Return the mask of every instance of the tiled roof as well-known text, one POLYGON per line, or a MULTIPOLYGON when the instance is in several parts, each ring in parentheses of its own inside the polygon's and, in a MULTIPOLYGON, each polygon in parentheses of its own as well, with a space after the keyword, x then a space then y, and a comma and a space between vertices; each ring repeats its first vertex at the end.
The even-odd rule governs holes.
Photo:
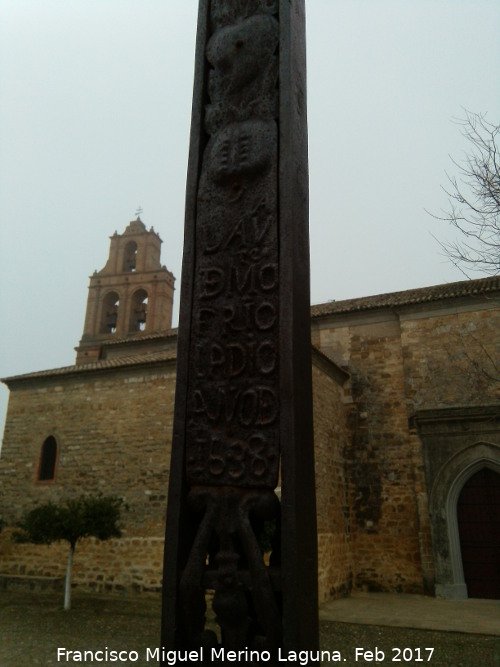
MULTIPOLYGON (((312 319, 335 314, 360 312, 376 309, 400 307, 462 297, 493 294, 500 291, 500 276, 493 276, 488 278, 462 281, 422 288, 320 304, 312 306, 311 315, 312 319)), ((115 368, 127 367, 167 361, 176 360, 176 349, 169 349, 160 351, 139 353, 116 358, 13 376, 0 379, 6 384, 17 381, 109 370, 115 368)), ((177 334, 176 328, 163 333, 153 333, 126 339, 105 342, 105 346, 141 342, 148 340, 174 338, 177 334)))
POLYGON ((178 332, 177 328, 173 328, 163 332, 152 332, 148 334, 135 334, 129 338, 109 339, 105 339, 101 341, 102 346, 137 344, 146 341, 150 341, 176 337, 178 332))
POLYGON ((174 360, 176 359, 176 350, 165 351, 126 356, 113 359, 102 360, 89 363, 75 365, 23 374, 0 379, 7 384, 18 381, 78 374, 89 372, 103 371, 117 368, 128 367, 174 360))
POLYGON ((339 301, 333 301, 312 306, 311 311, 311 317, 315 318, 333 314, 348 313, 373 309, 401 307, 409 305, 420 304, 448 299, 486 294, 500 291, 500 275, 482 279, 468 280, 416 289, 339 301))

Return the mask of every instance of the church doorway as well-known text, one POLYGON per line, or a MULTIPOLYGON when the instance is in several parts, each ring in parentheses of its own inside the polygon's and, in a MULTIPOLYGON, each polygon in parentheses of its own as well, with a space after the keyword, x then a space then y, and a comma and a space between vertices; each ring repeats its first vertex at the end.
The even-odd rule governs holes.
POLYGON ((487 467, 483 467, 469 478, 462 489, 457 504, 457 518, 464 576, 469 597, 500 599, 500 474, 487 467))

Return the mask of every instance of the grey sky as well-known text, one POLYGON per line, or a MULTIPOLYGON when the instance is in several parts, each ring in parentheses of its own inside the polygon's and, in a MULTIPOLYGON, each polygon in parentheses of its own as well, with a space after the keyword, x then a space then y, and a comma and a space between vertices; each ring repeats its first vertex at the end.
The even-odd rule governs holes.
MULTIPOLYGON (((112 232, 122 232, 140 205, 144 223, 157 229, 163 240, 162 262, 179 278, 181 269, 185 178, 189 132, 197 0, 0 0, 0 310, 0 377, 72 364, 76 345, 82 333, 89 274, 105 265, 112 232)), ((315 303, 459 280, 463 276, 444 259, 431 233, 451 239, 451 231, 433 221, 423 209, 439 210, 447 203, 440 187, 452 166, 449 155, 460 158, 466 145, 452 119, 463 115, 462 108, 487 113, 490 120, 499 123, 500 3, 496 0, 306 0, 308 28, 308 82, 312 299, 315 303)), ((0 390, 0 426, 5 412, 7 391, 3 384, 0 390)))

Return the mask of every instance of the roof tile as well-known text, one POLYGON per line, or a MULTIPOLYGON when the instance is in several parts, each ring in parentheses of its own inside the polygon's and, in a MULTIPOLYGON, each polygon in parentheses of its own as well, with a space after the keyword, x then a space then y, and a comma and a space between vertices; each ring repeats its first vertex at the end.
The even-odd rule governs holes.
POLYGON ((437 301, 445 299, 492 293, 500 291, 500 275, 482 279, 461 281, 422 288, 339 301, 333 301, 312 306, 311 311, 311 318, 316 318, 328 315, 366 311, 372 309, 398 307, 437 301))

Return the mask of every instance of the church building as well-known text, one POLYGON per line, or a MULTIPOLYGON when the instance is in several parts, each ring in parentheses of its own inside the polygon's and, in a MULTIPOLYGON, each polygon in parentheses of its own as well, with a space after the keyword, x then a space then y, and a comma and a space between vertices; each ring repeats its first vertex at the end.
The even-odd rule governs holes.
MULTIPOLYGON (((500 598, 500 276, 314 305, 311 309, 311 326, 320 602, 356 590, 422 593, 448 598, 500 598)), ((157 592, 161 589, 163 549, 175 387, 177 330, 171 328, 175 277, 160 262, 161 238, 138 218, 112 237, 107 265, 91 276, 84 327, 73 366, 3 378, 10 391, 0 464, 0 583, 56 581, 64 576, 67 546, 16 544, 10 537, 21 514, 39 504, 86 494, 119 495, 129 507, 122 517, 122 537, 103 543, 87 538, 76 546, 72 584, 83 589, 101 592, 157 592)))

